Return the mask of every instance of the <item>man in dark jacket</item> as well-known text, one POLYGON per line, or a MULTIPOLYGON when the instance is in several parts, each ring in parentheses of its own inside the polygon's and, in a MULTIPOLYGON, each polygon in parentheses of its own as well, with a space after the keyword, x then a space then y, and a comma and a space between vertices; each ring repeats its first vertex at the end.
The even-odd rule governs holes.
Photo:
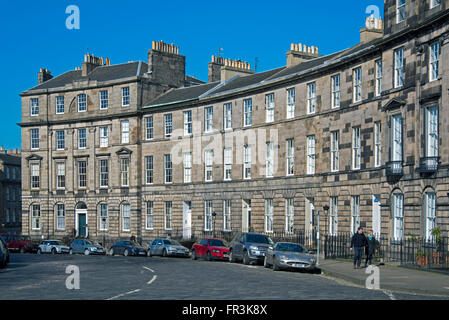
POLYGON ((363 232, 363 228, 359 226, 357 233, 354 234, 351 241, 350 250, 352 251, 354 248, 354 269, 360 269, 361 262, 364 248, 365 248, 367 244, 367 240, 366 237, 363 232))
POLYGON ((367 267, 369 261, 369 265, 371 265, 373 256, 377 251, 377 247, 378 243, 374 235, 373 230, 370 230, 369 234, 367 238, 367 243, 366 250, 365 255, 366 253, 365 267, 367 267))

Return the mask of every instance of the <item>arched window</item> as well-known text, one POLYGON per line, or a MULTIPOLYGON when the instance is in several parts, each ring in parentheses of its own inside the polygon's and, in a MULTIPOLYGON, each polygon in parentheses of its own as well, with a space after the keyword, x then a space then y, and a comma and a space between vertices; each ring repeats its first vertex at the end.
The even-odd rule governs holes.
POLYGON ((432 234, 433 229, 435 229, 436 223, 435 225, 436 215, 436 196, 435 192, 431 191, 429 191, 424 193, 424 200, 423 204, 424 208, 424 234, 426 241, 432 241, 434 238, 432 234))

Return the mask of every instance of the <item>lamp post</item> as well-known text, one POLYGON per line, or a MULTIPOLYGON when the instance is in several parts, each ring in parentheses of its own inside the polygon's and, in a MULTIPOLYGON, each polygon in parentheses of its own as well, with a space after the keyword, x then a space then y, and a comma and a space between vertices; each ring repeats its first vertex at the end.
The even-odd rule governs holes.
POLYGON ((215 238, 215 233, 216 217, 217 215, 215 211, 212 213, 213 221, 213 235, 215 238))
POLYGON ((318 209, 316 214, 317 218, 317 260, 316 265, 319 266, 320 260, 320 212, 318 209))
MULTIPOLYGON (((323 210, 325 211, 326 219, 327 222, 328 216, 329 206, 327 204, 323 206, 323 210)), ((325 229, 325 233, 327 233, 327 226, 325 229)))

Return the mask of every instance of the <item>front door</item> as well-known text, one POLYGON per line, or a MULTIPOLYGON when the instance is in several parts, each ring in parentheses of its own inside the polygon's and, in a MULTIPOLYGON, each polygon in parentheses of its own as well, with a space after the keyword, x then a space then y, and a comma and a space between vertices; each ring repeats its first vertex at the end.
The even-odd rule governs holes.
POLYGON ((378 238, 380 237, 381 231, 381 215, 380 200, 378 196, 374 195, 373 196, 373 203, 372 208, 373 212, 372 213, 372 223, 374 235, 378 238))
POLYGON ((78 232, 78 236, 83 237, 87 237, 87 212, 83 211, 84 210, 79 210, 78 212, 77 210, 78 223, 77 228, 78 232))
POLYGON ((186 239, 190 239, 191 237, 191 224, 192 206, 191 201, 184 201, 183 204, 183 238, 186 239))

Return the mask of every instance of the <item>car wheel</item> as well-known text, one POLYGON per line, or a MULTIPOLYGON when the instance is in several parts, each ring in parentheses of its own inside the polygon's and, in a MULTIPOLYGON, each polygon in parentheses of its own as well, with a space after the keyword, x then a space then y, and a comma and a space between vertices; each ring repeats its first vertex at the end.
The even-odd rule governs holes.
POLYGON ((244 253, 243 259, 243 263, 244 265, 248 265, 250 264, 249 255, 248 257, 248 253, 246 250, 244 253))
POLYGON ((212 259, 212 257, 210 251, 208 251, 206 257, 207 261, 211 261, 212 259))
POLYGON ((37 254, 41 255, 40 254, 42 253, 41 249, 38 249, 37 252, 37 254))
POLYGON ((163 249, 162 257, 163 255, 163 257, 167 257, 167 253, 166 249, 163 249))
POLYGON ((148 257, 152 257, 151 249, 148 249, 147 251, 147 255, 148 257))
POLYGON ((110 257, 111 256, 114 256, 114 250, 112 247, 109 252, 110 257))
POLYGON ((84 255, 88 256, 86 255, 89 255, 89 250, 87 249, 85 249, 84 254, 84 255))
POLYGON ((25 253, 25 248, 23 247, 21 247, 19 251, 22 255, 23 254, 25 253))
POLYGON ((128 256, 129 254, 129 252, 127 248, 124 252, 124 256, 128 256))
POLYGON ((192 250, 192 257, 191 255, 192 260, 197 260, 196 251, 194 250, 192 250))
POLYGON ((55 255, 57 253, 55 248, 52 248, 51 253, 53 255, 55 255))
POLYGON ((266 255, 264 261, 264 266, 265 268, 269 268, 270 266, 268 263, 266 255))
POLYGON ((273 271, 279 271, 280 269, 278 265, 277 265, 275 261, 273 261, 273 271))
POLYGON ((73 255, 73 250, 71 248, 69 251, 69 255, 73 255))

